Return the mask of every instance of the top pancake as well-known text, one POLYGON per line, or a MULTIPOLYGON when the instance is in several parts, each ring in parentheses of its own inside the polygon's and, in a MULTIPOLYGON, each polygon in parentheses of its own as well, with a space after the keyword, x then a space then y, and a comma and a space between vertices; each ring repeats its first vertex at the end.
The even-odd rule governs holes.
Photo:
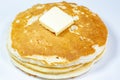
POLYGON ((24 57, 25 56, 39 55, 40 56, 56 56, 67 59, 67 60, 72 61, 73 61, 83 56, 87 56, 94 53, 95 51, 93 47, 91 46, 96 45, 102 46, 105 45, 107 39, 107 35, 108 33, 106 27, 100 18, 94 13, 90 11, 90 10, 83 6, 79 6, 73 3, 61 2, 57 3, 41 4, 36 5, 29 9, 25 11, 18 14, 12 24, 11 37, 12 44, 12 48, 16 49, 20 55, 20 56, 24 57), (73 25, 68 28, 64 31, 58 36, 57 36, 53 33, 42 26, 38 19, 42 15, 51 8, 54 6, 56 6, 58 7, 68 14, 72 16, 76 19, 73 25))

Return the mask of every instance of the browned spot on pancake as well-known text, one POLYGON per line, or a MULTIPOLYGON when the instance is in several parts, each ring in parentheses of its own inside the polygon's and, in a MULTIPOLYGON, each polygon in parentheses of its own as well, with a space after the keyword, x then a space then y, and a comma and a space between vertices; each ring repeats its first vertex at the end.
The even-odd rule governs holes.
MULTIPOLYGON (((75 21, 76 22, 72 25, 76 25, 78 26, 77 33, 80 33, 80 35, 75 34, 70 32, 69 29, 69 28, 64 31, 58 36, 57 36, 53 33, 49 31, 42 26, 38 20, 33 23, 34 24, 28 25, 26 28, 25 26, 27 23, 28 19, 29 19, 34 16, 42 14, 49 9, 54 6, 59 6, 59 4, 57 3, 52 4, 52 3, 50 4, 44 4, 44 8, 39 9, 35 8, 41 5, 41 4, 36 5, 29 9, 23 12, 19 13, 13 22, 12 25, 11 40, 12 38, 12 47, 18 51, 21 56, 25 56, 40 55, 49 56, 56 55, 60 57, 65 58, 70 61, 76 60, 77 59, 82 56, 86 56, 95 52, 95 50, 91 47, 96 44, 97 44, 100 46, 105 45, 107 39, 107 35, 108 33, 106 27, 100 18, 95 14, 90 11, 90 10, 83 6, 78 6, 76 9, 80 12, 77 15, 79 17, 79 20, 75 21), (87 38, 82 40, 80 38, 81 36, 87 38)), ((71 3, 64 2, 60 2, 67 8, 62 10, 66 11, 65 12, 72 16, 76 16, 76 15, 73 11, 73 7, 69 4, 71 3)))

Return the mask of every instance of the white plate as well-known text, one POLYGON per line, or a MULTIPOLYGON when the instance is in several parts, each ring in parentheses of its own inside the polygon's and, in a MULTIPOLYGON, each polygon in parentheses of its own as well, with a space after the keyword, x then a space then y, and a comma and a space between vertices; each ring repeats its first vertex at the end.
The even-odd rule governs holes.
MULTIPOLYGON (((120 64, 120 43, 120 30, 120 18, 119 13, 120 15, 120 10, 118 10, 120 2, 119 0, 99 0, 68 0, 66 1, 74 2, 78 3, 80 5, 84 5, 91 9, 94 12, 98 13, 99 15, 105 23, 108 28, 109 32, 109 35, 107 47, 106 51, 103 57, 100 61, 96 63, 88 73, 78 77, 70 79, 73 80, 119 80, 120 78, 120 68, 119 70, 120 64)), ((18 13, 29 8, 33 5, 39 3, 47 3, 43 0, 18 0, 20 1, 14 0, 10 0, 10 2, 7 0, 0 0, 0 80, 40 80, 37 78, 35 78, 24 73, 16 68, 11 62, 8 51, 7 52, 6 44, 8 36, 8 32, 10 25, 12 21, 16 15, 18 13)), ((48 0, 47 2, 52 2, 56 1, 54 0, 48 0)), ((62 1, 60 0, 56 0, 57 1, 62 1)))

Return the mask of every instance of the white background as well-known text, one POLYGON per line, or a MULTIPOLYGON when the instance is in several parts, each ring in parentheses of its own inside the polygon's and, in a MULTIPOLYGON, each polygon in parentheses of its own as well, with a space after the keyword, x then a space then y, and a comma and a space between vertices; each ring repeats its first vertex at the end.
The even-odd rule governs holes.
MULTIPOLYGON (((76 2, 77 4, 86 6, 94 12, 95 12, 99 15, 106 25, 109 31, 109 35, 107 47, 106 51, 102 59, 93 66, 93 67, 88 73, 78 77, 69 80, 120 80, 120 42, 120 0, 65 0, 71 2, 76 2)), ((45 3, 50 2, 61 1, 63 0, 0 0, 0 80, 41 80, 27 75, 19 70, 15 67, 13 65, 10 60, 9 54, 6 48, 6 44, 8 35, 8 31, 12 21, 18 13, 25 10, 29 8, 33 5, 39 3, 45 3)))

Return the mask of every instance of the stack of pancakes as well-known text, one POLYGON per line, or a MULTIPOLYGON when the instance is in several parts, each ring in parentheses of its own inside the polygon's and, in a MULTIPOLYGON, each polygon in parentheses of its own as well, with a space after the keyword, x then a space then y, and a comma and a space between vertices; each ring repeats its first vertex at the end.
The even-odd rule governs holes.
POLYGON ((12 24, 12 25, 9 36, 8 45, 8 49, 13 62, 18 68, 27 73, 33 75, 44 78, 53 79, 60 79, 74 77, 82 74, 89 70, 96 61, 100 59, 104 51, 106 45, 107 35, 108 33, 106 27, 98 15, 92 12, 87 8, 83 6, 78 6, 78 5, 74 3, 60 2, 56 2, 58 3, 38 4, 27 10, 18 14, 12 24), (68 14, 72 16, 74 20, 74 24, 70 26, 60 34, 57 37, 55 34, 44 27, 42 25, 39 21, 39 18, 50 9, 55 6, 59 8, 68 14))

